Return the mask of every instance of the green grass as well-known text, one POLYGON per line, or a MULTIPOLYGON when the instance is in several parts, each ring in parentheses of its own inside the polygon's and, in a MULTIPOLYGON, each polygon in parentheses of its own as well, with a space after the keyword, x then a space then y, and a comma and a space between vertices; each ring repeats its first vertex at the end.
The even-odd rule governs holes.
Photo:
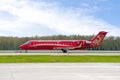
POLYGON ((120 56, 59 56, 45 55, 14 55, 12 56, 0 56, 0 63, 44 63, 53 62, 51 63, 60 62, 120 62, 120 56))

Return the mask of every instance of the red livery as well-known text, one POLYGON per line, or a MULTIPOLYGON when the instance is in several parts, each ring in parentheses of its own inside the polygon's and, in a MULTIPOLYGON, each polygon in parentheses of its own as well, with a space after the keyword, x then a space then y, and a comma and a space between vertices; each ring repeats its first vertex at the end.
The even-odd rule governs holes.
POLYGON ((78 50, 90 48, 97 47, 101 45, 105 36, 105 35, 108 33, 104 31, 100 31, 97 35, 90 40, 32 40, 28 41, 25 43, 19 46, 19 48, 26 50, 62 50, 63 53, 67 53, 67 50, 78 50))

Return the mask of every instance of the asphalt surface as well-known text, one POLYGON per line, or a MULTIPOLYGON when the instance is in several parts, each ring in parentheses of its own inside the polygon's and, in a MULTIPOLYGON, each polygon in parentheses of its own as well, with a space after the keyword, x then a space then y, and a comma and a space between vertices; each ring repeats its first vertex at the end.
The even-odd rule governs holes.
POLYGON ((91 53, 87 52, 89 53, 0 53, 0 56, 4 56, 13 55, 87 55, 85 56, 89 55, 93 55, 104 56, 120 56, 120 53, 98 53, 100 52, 96 53, 91 53))
POLYGON ((93 55, 104 56, 102 55, 109 56, 120 56, 120 51, 98 51, 84 50, 69 50, 68 53, 63 53, 59 50, 29 50, 28 53, 25 53, 24 49, 23 51, 19 50, 15 51, 17 50, 2 50, 4 51, 1 50, 0 52, 0 56, 5 55, 69 55, 67 54, 72 55, 93 55))
POLYGON ((120 80, 120 63, 16 63, 18 64, 11 63, 13 64, 0 64, 0 80, 120 80))

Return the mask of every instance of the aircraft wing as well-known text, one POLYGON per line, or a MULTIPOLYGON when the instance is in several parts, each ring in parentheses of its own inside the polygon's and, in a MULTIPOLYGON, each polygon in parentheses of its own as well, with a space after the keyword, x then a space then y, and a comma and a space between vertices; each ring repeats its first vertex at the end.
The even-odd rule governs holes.
POLYGON ((58 47, 53 48, 55 49, 73 49, 82 47, 82 43, 77 46, 70 46, 58 47))
POLYGON ((75 47, 56 47, 53 49, 59 49, 57 50, 66 49, 75 49, 75 47))

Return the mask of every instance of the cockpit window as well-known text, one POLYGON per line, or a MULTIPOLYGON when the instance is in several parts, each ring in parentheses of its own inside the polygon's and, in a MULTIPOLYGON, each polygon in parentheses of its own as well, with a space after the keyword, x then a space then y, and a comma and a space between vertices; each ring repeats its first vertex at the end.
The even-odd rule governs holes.
POLYGON ((30 42, 28 41, 24 44, 30 44, 30 42))

